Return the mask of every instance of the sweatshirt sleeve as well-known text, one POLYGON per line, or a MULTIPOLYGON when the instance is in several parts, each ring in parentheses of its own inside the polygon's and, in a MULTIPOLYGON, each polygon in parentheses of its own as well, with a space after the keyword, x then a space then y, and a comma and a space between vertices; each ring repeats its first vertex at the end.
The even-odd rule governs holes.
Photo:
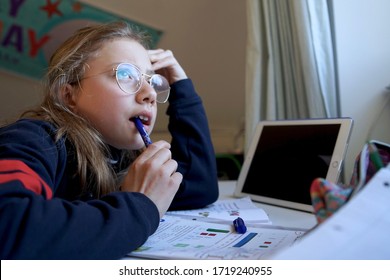
POLYGON ((159 221, 159 215, 156 206, 144 195, 137 193, 116 192, 105 196, 98 200, 82 201, 69 201, 55 197, 54 193, 65 170, 66 156, 65 144, 60 141, 54 142, 52 127, 44 122, 24 120, 0 130, 0 259, 118 259, 143 244, 146 240, 157 228, 159 221))
POLYGON ((187 79, 176 82, 172 85, 170 103, 167 112, 169 119, 169 123, 168 128, 172 136, 172 151, 173 157, 179 164, 178 171, 183 174, 183 181, 169 210, 196 208, 204 207, 216 201, 218 197, 218 181, 215 154, 211 139, 207 117, 200 96, 196 93, 193 85, 191 79, 187 79))

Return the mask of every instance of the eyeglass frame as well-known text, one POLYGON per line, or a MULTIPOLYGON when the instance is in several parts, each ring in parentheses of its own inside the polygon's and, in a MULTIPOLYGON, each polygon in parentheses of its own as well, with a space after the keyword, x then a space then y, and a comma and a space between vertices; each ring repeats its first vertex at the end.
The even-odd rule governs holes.
POLYGON ((137 94, 142 87, 142 80, 139 84, 138 89, 133 92, 128 92, 122 88, 122 87, 118 79, 118 75, 117 75, 119 67, 122 65, 129 65, 137 70, 141 77, 140 81, 142 78, 155 90, 157 96, 160 94, 156 90, 151 84, 150 82, 154 76, 157 76, 166 81, 168 85, 168 88, 163 92, 168 91, 166 98, 164 101, 159 101, 157 97, 155 102, 162 104, 167 102, 169 98, 170 94, 170 90, 171 88, 167 79, 163 76, 159 74, 154 73, 151 75, 144 73, 142 73, 140 69, 135 65, 131 63, 123 62, 119 63, 116 67, 106 71, 100 73, 85 77, 81 78, 80 80, 91 78, 108 72, 113 71, 115 72, 115 77, 118 87, 125 93, 129 95, 132 94, 137 94))

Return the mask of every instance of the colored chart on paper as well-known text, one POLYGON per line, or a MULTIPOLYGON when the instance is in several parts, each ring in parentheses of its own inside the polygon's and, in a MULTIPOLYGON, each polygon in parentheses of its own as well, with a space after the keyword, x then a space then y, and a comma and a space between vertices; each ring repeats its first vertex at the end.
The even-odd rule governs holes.
POLYGON ((250 227, 245 234, 239 234, 234 231, 232 225, 226 224, 216 224, 179 218, 175 217, 165 216, 158 229, 139 249, 129 254, 138 257, 162 259, 263 259, 281 248, 290 246, 302 236, 305 232, 294 229, 284 229, 277 227, 268 226, 262 227, 250 227))

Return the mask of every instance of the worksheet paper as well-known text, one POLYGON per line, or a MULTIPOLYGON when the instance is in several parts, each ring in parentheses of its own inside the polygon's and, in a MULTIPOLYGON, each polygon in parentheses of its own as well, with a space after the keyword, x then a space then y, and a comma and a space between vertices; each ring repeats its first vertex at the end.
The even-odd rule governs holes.
POLYGON ((195 220, 185 219, 174 216, 166 215, 162 220, 158 229, 141 247, 129 254, 129 256, 135 257, 157 259, 216 259, 220 260, 229 259, 265 259, 271 253, 294 244, 306 231, 297 229, 289 229, 268 225, 259 225, 247 228, 247 232, 243 234, 239 234, 235 232, 232 224, 215 223, 211 223, 195 220))
POLYGON ((273 256, 274 259, 337 259, 360 260, 390 260, 390 170, 387 168, 382 168, 369 182, 363 189, 359 192, 346 204, 333 215, 324 222, 310 232, 296 245, 284 250, 273 256))
POLYGON ((219 200, 207 207, 199 209, 191 210, 171 211, 167 212, 167 215, 179 216, 185 218, 189 218, 194 220, 211 221, 216 222, 220 221, 231 222, 240 216, 247 224, 259 223, 266 224, 272 224, 266 212, 262 209, 253 204, 253 203, 249 197, 243 197, 245 198, 229 199, 223 200, 219 200))

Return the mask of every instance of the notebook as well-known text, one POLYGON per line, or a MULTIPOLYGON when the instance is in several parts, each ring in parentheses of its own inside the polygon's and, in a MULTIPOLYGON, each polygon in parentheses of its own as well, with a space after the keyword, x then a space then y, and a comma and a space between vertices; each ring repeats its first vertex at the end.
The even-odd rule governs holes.
POLYGON ((313 212, 310 194, 310 187, 313 180, 318 177, 325 178, 330 181, 337 183, 340 175, 348 144, 353 122, 351 118, 311 119, 264 121, 259 122, 254 133, 241 170, 238 179, 234 195, 238 197, 248 196, 255 201, 309 212, 313 212))

